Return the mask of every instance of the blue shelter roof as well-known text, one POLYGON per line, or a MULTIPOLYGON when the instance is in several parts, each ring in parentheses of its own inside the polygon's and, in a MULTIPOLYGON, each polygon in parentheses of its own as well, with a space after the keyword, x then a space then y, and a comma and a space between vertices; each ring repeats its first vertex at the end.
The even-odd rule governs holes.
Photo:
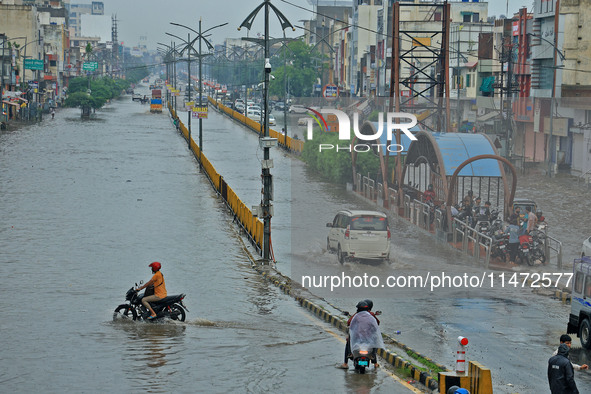
MULTIPOLYGON (((496 153, 489 139, 481 134, 455 133, 438 133, 431 133, 437 144, 444 162, 445 170, 447 175, 451 176, 461 163, 472 157, 485 154, 490 154, 495 155, 496 153)), ((493 159, 485 159, 472 162, 463 168, 458 176, 493 177, 501 177, 501 173, 498 161, 493 159)))

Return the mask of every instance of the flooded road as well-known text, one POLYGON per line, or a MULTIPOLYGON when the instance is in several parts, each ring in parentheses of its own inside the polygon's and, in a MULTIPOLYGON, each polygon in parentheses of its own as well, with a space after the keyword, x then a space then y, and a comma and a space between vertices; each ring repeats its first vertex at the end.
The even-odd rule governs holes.
MULTIPOLYGON (((491 369, 496 393, 538 393, 547 391, 546 363, 557 346, 559 336, 565 332, 570 308, 547 296, 535 294, 526 286, 495 283, 493 289, 481 290, 433 291, 421 289, 388 289, 365 286, 342 288, 315 287, 309 289, 324 298, 333 311, 352 310, 359 299, 372 298, 376 309, 382 310, 382 330, 419 352, 454 370, 458 335, 469 337, 468 359, 480 362, 491 369)), ((303 275, 332 276, 361 276, 365 274, 383 279, 392 275, 424 275, 428 272, 452 275, 500 275, 502 271, 489 270, 447 247, 436 242, 434 238, 401 219, 391 217, 392 255, 390 263, 348 262, 340 266, 335 255, 326 252, 327 224, 340 209, 375 209, 341 187, 324 181, 299 160, 274 149, 271 154, 274 164, 273 170, 275 215, 272 220, 272 237, 278 269, 299 282, 303 275)), ((248 206, 260 203, 260 162, 263 152, 259 149, 256 135, 229 119, 212 111, 208 121, 217 140, 207 142, 208 158, 248 206), (247 152, 240 158, 237 152, 247 152)), ((517 197, 533 197, 542 208, 550 224, 550 234, 564 242, 565 273, 568 261, 580 251, 580 245, 587 227, 588 210, 583 213, 571 208, 568 222, 562 219, 562 209, 588 199, 587 191, 574 189, 571 180, 565 185, 560 179, 544 182, 544 176, 519 177, 517 197), (553 195, 562 195, 563 207, 552 205, 553 195)), ((591 373, 582 370, 575 375, 581 392, 591 391, 591 373)), ((587 352, 577 348, 579 339, 573 338, 572 360, 587 360, 587 352)), ((543 267, 544 272, 555 272, 557 267, 543 267)), ((508 275, 521 272, 519 267, 508 275)))
POLYGON ((51 392, 336 392, 409 392, 383 371, 361 375, 335 368, 343 354, 342 334, 316 319, 254 272, 226 207, 219 201, 167 116, 150 114, 148 106, 135 103, 128 96, 98 112, 96 118, 82 122, 77 109, 60 109, 54 119, 0 134, 0 209, 3 218, 0 228, 0 274, 3 278, 0 329, 3 339, 0 380, 4 392, 37 392, 42 388, 51 392), (125 300, 125 293, 134 283, 151 278, 148 263, 160 260, 169 295, 186 293, 187 322, 154 324, 112 321, 112 311, 125 300))

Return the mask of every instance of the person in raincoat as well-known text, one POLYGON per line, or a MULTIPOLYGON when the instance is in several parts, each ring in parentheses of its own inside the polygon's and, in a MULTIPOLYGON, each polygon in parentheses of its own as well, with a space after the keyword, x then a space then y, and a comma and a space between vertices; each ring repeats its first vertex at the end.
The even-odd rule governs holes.
MULTIPOLYGON (((379 321, 375 314, 371 310, 374 303, 370 300, 365 300, 357 303, 357 312, 348 320, 349 332, 345 349, 344 362, 341 366, 342 369, 348 369, 348 361, 353 351, 360 350, 367 350, 375 353, 380 348, 384 348, 384 344, 379 326, 379 321)), ((376 369, 379 365, 375 363, 376 369)))
POLYGON ((552 394, 579 394, 574 378, 574 369, 568 357, 570 348, 565 344, 563 343, 559 345, 557 354, 549 359, 548 364, 548 378, 550 389, 552 394))

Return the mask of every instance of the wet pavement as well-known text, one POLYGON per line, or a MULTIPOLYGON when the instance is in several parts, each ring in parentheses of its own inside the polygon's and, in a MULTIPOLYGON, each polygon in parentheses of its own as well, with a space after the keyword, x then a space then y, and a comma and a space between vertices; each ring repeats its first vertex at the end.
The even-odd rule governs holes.
MULTIPOLYGON (((316 319, 253 270, 231 217, 212 189, 166 115, 149 114, 149 106, 136 103, 128 96, 101 109, 92 120, 80 120, 78 109, 59 109, 55 118, 0 134, 0 205, 3 220, 0 226, 0 275, 4 279, 0 307, 4 314, 0 324, 3 340, 0 380, 4 392, 37 392, 42 388, 50 392, 323 392, 409 392, 382 370, 362 375, 336 368, 343 354, 342 333, 316 319), (161 261, 169 294, 186 293, 187 321, 156 324, 112 320, 113 309, 124 301, 125 292, 138 281, 150 279, 149 262, 161 261)), ((206 144, 214 153, 214 135, 209 135, 206 144)))
MULTIPOLYGON (((451 275, 494 275, 495 281, 493 289, 461 291, 396 290, 361 286, 344 289, 310 288, 313 292, 323 297, 334 310, 353 310, 358 300, 370 297, 374 300, 375 308, 384 312, 381 318, 383 330, 417 351, 454 370, 457 340, 459 335, 469 337, 468 359, 478 361, 491 369, 496 393, 538 393, 547 391, 546 367, 548 359, 558 344, 558 337, 565 332, 570 307, 548 297, 536 294, 528 286, 501 284, 499 277, 504 271, 485 268, 446 246, 435 242, 434 238, 401 219, 391 218, 392 242, 392 257, 390 263, 348 262, 343 266, 337 262, 336 256, 326 251, 326 225, 340 209, 374 209, 370 205, 346 191, 344 187, 325 182, 299 160, 276 149, 270 154, 274 161, 274 199, 275 215, 272 220, 272 237, 278 269, 296 280, 304 275, 331 276, 347 275, 360 277, 365 274, 383 279, 390 275, 440 273, 451 275)), ((518 180, 517 197, 533 197, 542 208, 550 226, 549 233, 564 242, 564 270, 559 270, 554 266, 528 268, 519 266, 508 271, 508 275, 537 272, 569 272, 568 262, 580 253, 581 242, 586 236, 589 210, 571 208, 568 222, 562 219, 566 206, 577 207, 589 195, 587 189, 575 189, 576 180, 558 178, 546 181, 544 176, 530 174, 518 180), (553 205, 553 195, 560 195, 563 205, 553 205)), ((208 158, 248 206, 260 203, 260 160, 263 154, 258 148, 257 135, 218 113, 211 112, 208 121, 214 125, 212 131, 220 140, 208 142, 208 158), (229 146, 238 146, 246 155, 241 156, 229 146)), ((591 375, 584 370, 575 375, 581 392, 591 391, 591 375)), ((586 351, 574 348, 572 359, 586 358, 586 351)))

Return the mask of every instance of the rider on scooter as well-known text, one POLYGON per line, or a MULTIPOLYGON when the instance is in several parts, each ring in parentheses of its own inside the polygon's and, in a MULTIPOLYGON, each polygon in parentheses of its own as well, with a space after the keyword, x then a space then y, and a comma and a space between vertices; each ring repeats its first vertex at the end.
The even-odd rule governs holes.
MULTIPOLYGON (((373 308, 373 302, 367 298, 366 300, 360 301, 356 306, 357 312, 350 317, 347 322, 347 326, 351 326, 352 321, 358 314, 362 312, 366 312, 370 314, 376 321, 379 326, 380 322, 375 313, 370 310, 373 308)), ((347 336, 345 351, 344 359, 344 363, 340 367, 343 369, 349 369, 348 362, 351 355, 351 347, 350 336, 347 336)), ((377 369, 378 365, 376 362, 375 366, 377 369)), ((381 340, 381 333, 380 338, 381 340)))

